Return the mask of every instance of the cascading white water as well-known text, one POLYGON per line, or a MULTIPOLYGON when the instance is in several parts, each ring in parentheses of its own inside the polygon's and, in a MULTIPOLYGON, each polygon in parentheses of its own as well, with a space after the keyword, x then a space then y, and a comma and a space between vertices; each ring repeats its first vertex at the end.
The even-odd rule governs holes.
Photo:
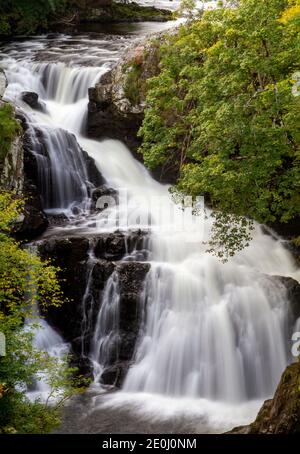
MULTIPOLYGON (((270 275, 275 274, 300 276, 288 252, 280 242, 267 235, 257 225, 251 246, 225 264, 205 252, 206 246, 196 235, 195 231, 182 232, 179 228, 172 233, 171 227, 175 217, 168 218, 173 203, 168 196, 167 188, 155 182, 131 156, 123 145, 110 141, 99 143, 84 139, 83 146, 98 161, 104 176, 110 184, 120 187, 127 187, 129 199, 137 193, 147 202, 152 198, 160 205, 152 211, 153 232, 151 238, 151 269, 146 284, 145 331, 138 346, 134 366, 130 369, 123 390, 132 392, 141 391, 166 395, 204 397, 232 402, 242 402, 248 399, 266 397, 271 395, 289 358, 290 317, 288 303, 285 292, 270 275), (118 155, 118 165, 113 165, 116 159, 118 155), (162 210, 165 216, 157 216, 162 210)), ((206 235, 209 234, 211 220, 206 220, 206 235)))
MULTIPOLYGON (((47 352, 50 358, 55 360, 56 364, 60 362, 62 366, 66 359, 66 356, 69 352, 69 345, 65 343, 60 335, 52 328, 49 325, 44 319, 40 318, 34 321, 34 335, 33 344, 36 350, 47 352)), ((51 401, 55 401, 59 396, 59 391, 53 392, 49 383, 49 377, 44 373, 40 373, 38 377, 35 381, 34 389, 31 389, 27 394, 28 398, 33 401, 37 399, 47 401, 50 395, 52 397, 51 401)))
POLYGON ((100 309, 97 317, 95 330, 92 341, 90 357, 94 365, 94 376, 95 382, 99 382, 102 374, 105 369, 110 363, 113 358, 117 358, 119 345, 119 307, 120 295, 118 277, 116 270, 108 280, 104 293, 100 309))
POLYGON ((84 126, 86 114, 88 88, 96 83, 101 75, 107 70, 107 63, 100 68, 96 67, 68 67, 65 62, 51 63, 34 63, 26 60, 22 66, 10 58, 4 59, 2 64, 10 83, 6 92, 6 98, 13 101, 25 110, 27 122, 27 134, 29 138, 31 150, 36 159, 38 176, 39 188, 45 210, 63 211, 70 216, 75 207, 86 212, 89 207, 89 190, 92 185, 89 181, 87 166, 81 149, 72 133, 81 131, 84 126), (37 121, 35 112, 23 103, 21 93, 25 91, 34 91, 39 95, 42 112, 37 121), (64 106, 58 115, 57 105, 64 106), (59 126, 64 125, 64 130, 59 126))
POLYGON ((36 158, 39 186, 44 209, 65 210, 71 210, 75 206, 79 206, 84 210, 88 209, 89 203, 89 187, 92 186, 89 182, 86 163, 75 137, 64 130, 59 128, 55 129, 45 126, 39 129, 31 127, 30 132, 30 138, 32 145, 32 152, 36 158))
MULTIPOLYGON (((109 54, 104 67, 80 69, 69 68, 66 64, 28 62, 27 52, 24 67, 26 74, 26 90, 37 91, 47 107, 45 112, 34 112, 17 98, 24 86, 16 80, 25 77, 15 60, 15 53, 3 62, 10 81, 6 96, 24 108, 39 127, 64 128, 75 134, 79 145, 93 158, 110 186, 118 190, 126 188, 127 198, 119 208, 122 220, 118 228, 125 231, 138 227, 137 217, 143 220, 139 227, 148 227, 146 206, 150 207, 151 235, 149 244, 151 268, 145 284, 144 318, 133 365, 128 372, 121 396, 144 395, 200 399, 204 409, 209 401, 212 411, 217 411, 215 402, 248 404, 251 399, 259 399, 259 403, 273 393, 281 373, 290 359, 291 316, 286 294, 271 275, 286 275, 300 279, 299 271, 281 241, 267 234, 256 224, 252 245, 224 264, 205 252, 206 246, 203 241, 208 239, 212 220, 205 220, 204 239, 194 225, 182 232, 176 213, 180 211, 169 198, 168 187, 155 182, 142 165, 136 161, 124 145, 115 140, 95 141, 82 136, 86 102, 87 88, 110 63, 109 54), (45 85, 42 78, 47 76, 52 78, 45 85)), ((117 276, 115 272, 107 283, 92 342, 92 357, 95 364, 95 375, 98 381, 111 349, 116 345, 118 322, 118 302, 119 294, 117 276)), ((75 177, 80 188, 82 171, 77 143, 72 142, 52 149, 53 160, 66 167, 73 157, 78 170, 75 177), (60 152, 61 147, 71 155, 64 162, 60 152)), ((104 221, 105 211, 98 216, 96 224, 88 218, 75 228, 81 233, 95 233, 114 230, 114 224, 104 221)), ((252 411, 243 422, 254 417, 252 411)), ((65 199, 71 202, 72 194, 65 199)))

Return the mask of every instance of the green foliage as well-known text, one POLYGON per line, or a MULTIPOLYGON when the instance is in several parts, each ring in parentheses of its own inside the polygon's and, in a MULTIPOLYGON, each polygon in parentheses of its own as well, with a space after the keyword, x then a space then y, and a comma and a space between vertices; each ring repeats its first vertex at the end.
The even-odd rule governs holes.
POLYGON ((161 52, 161 73, 148 81, 145 119, 140 132, 143 142, 140 150, 147 165, 151 168, 161 165, 170 168, 180 169, 179 190, 191 195, 205 195, 212 208, 236 216, 237 221, 244 216, 266 223, 276 221, 287 222, 300 214, 300 169, 299 165, 300 123, 300 96, 294 96, 292 92, 294 73, 300 70, 300 21, 299 2, 282 0, 241 0, 236 7, 207 11, 201 19, 182 27, 176 35, 169 37, 161 52))
POLYGON ((49 20, 56 14, 64 10, 67 4, 69 3, 68 0, 5 0, 0 3, 0 35, 23 34, 30 34, 34 33, 38 30, 43 30, 47 29, 49 20))
POLYGON ((2 164, 11 146, 12 141, 20 129, 20 125, 16 120, 14 114, 13 109, 11 105, 5 103, 0 109, 0 132, 1 130, 0 139, 0 165, 2 164))
POLYGON ((139 104, 141 97, 142 92, 145 90, 145 84, 142 78, 141 79, 142 65, 135 62, 133 62, 129 67, 126 72, 126 80, 124 88, 124 92, 126 97, 131 103, 131 104, 135 105, 139 104))
POLYGON ((72 387, 74 370, 68 368, 67 361, 58 362, 44 352, 38 351, 33 347, 33 336, 37 327, 36 314, 37 301, 44 309, 51 305, 61 305, 62 298, 56 275, 57 270, 47 262, 43 262, 34 254, 28 250, 22 249, 9 235, 22 207, 22 202, 12 194, 1 192, 0 197, 0 332, 4 334, 6 339, 6 355, 0 358, 0 433, 41 433, 51 431, 59 422, 59 410, 62 402, 74 392, 72 387), (23 390, 27 385, 32 385, 34 378, 42 375, 48 383, 51 395, 59 395, 55 405, 46 405, 41 402, 30 403, 27 399, 23 390), (29 319, 33 322, 24 329, 24 319, 29 319))
POLYGON ((249 246, 252 237, 251 234, 254 228, 252 221, 243 216, 238 216, 233 214, 217 211, 212 213, 213 222, 212 227, 211 237, 207 251, 213 255, 217 256, 221 261, 226 262, 229 258, 234 256, 236 253, 249 246))

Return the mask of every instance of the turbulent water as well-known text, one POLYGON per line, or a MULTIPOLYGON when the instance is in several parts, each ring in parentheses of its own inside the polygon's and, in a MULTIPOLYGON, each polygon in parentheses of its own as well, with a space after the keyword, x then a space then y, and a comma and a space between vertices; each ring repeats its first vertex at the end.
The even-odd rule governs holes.
MULTIPOLYGON (((75 233, 87 235, 119 229, 126 232, 137 227, 151 230, 149 245, 151 266, 141 299, 142 327, 132 365, 120 392, 104 395, 94 387, 90 398, 85 397, 86 431, 117 430, 112 421, 117 421, 130 431, 137 420, 144 420, 152 430, 180 430, 210 432, 223 430, 252 420, 264 399, 271 396, 285 367, 290 360, 290 340, 293 322, 285 291, 271 275, 300 276, 290 255, 279 238, 267 234, 256 224, 252 245, 224 264, 205 252, 212 222, 210 218, 193 217, 190 208, 186 208, 184 222, 182 210, 171 200, 167 186, 157 183, 123 144, 115 140, 94 141, 84 136, 88 90, 118 59, 126 47, 137 37, 163 25, 138 24, 128 33, 109 35, 98 33, 69 36, 61 35, 53 39, 42 37, 14 42, 0 49, 1 66, 5 70, 9 83, 6 94, 26 115, 29 126, 32 149, 37 158, 40 187, 45 210, 65 213, 69 219, 68 225, 60 229, 61 236, 75 233), (82 150, 86 151, 94 160, 110 187, 117 189, 121 195, 120 214, 117 225, 107 209, 99 215, 89 213, 91 187, 82 150), (41 111, 32 110, 21 98, 22 91, 33 91, 39 94, 42 107, 41 111), (104 425, 95 427, 94 416, 104 425), (103 410, 110 422, 103 419, 103 410)), ((95 381, 98 382, 118 339, 119 307, 119 287, 117 274, 113 273, 107 283, 93 336, 90 357, 93 362, 95 381)), ((44 334, 38 333, 38 347, 50 350, 62 342, 44 321, 44 334)), ((82 330, 89 330, 89 319, 83 319, 82 330)), ((89 263, 93 264, 93 252, 91 248, 89 263)))

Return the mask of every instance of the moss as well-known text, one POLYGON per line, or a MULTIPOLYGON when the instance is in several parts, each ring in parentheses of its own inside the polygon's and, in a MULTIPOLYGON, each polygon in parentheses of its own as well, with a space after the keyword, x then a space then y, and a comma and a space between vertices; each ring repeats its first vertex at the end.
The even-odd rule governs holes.
POLYGON ((14 114, 14 110, 10 104, 4 104, 0 109, 0 165, 2 165, 4 161, 6 156, 10 149, 13 141, 20 129, 20 125, 15 118, 14 114))
POLYGON ((130 102, 134 106, 139 104, 141 100, 141 96, 145 89, 145 81, 141 78, 142 72, 142 64, 134 62, 127 67, 127 71, 126 80, 124 87, 124 92, 126 97, 130 102))

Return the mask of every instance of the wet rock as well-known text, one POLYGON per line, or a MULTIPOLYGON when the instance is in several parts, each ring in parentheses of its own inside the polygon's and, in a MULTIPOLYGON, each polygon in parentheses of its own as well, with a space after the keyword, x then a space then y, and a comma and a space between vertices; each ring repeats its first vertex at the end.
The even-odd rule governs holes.
POLYGON ((96 244, 94 251, 95 255, 99 258, 103 258, 109 260, 120 260, 124 256, 126 251, 126 247, 125 236, 121 233, 113 233, 101 235, 96 244))
POLYGON ((97 202, 98 199, 105 196, 112 197, 116 200, 118 196, 118 192, 114 189, 109 187, 106 185, 101 185, 101 186, 93 190, 92 194, 92 198, 94 202, 97 202))
POLYGON ((79 377, 82 376, 82 383, 78 382, 84 386, 88 384, 86 380, 92 380, 93 378, 93 367, 91 361, 86 357, 75 355, 71 355, 70 366, 70 367, 78 369, 75 372, 75 377, 79 377))
POLYGON ((48 213, 47 217, 49 224, 49 226, 62 226, 68 224, 69 221, 67 216, 65 214, 61 213, 56 213, 58 214, 53 214, 49 215, 48 213))
POLYGON ((101 377, 101 382, 104 384, 119 387, 121 386, 132 361, 140 329, 142 313, 144 302, 142 298, 142 292, 146 276, 150 268, 150 264, 138 262, 123 262, 118 264, 116 268, 119 277, 120 293, 119 343, 119 350, 117 360, 112 362, 111 366, 107 367, 101 377))
POLYGON ((22 194, 24 186, 24 163, 23 140, 21 132, 15 136, 12 142, 9 150, 5 156, 3 162, 0 162, 0 185, 2 189, 7 190, 14 190, 18 194, 22 194))
POLYGON ((118 362, 112 366, 107 367, 104 371, 101 377, 101 383, 104 385, 112 386, 113 387, 120 388, 122 385, 126 376, 126 374, 129 368, 131 363, 126 361, 121 362, 120 360, 119 362, 118 362))
MULTIPOLYGON (((92 271, 92 277, 93 281, 92 292, 94 300, 100 302, 103 290, 108 279, 113 272, 115 268, 115 264, 113 262, 105 260, 98 260, 95 264, 92 271)), ((99 309, 99 304, 98 307, 99 309)))
POLYGON ((44 102, 39 101, 39 97, 37 93, 33 92, 22 92, 21 94, 22 100, 32 108, 32 109, 37 110, 44 112, 46 112, 46 106, 44 102))
POLYGON ((97 210, 95 211, 100 212, 106 209, 106 208, 116 206, 118 203, 118 193, 115 189, 111 188, 106 185, 101 185, 101 186, 97 188, 92 191, 92 210, 97 210))
POLYGON ((300 434, 300 362, 296 362, 288 366, 282 376, 278 387, 273 398, 269 400, 265 401, 255 421, 251 425, 234 428, 229 434, 281 434, 285 435, 290 434, 300 434))
POLYGON ((46 316, 48 322, 58 330, 65 340, 70 341, 81 336, 82 312, 82 305, 81 305, 87 282, 87 266, 89 246, 89 241, 85 238, 52 238, 45 240, 38 244, 38 249, 40 254, 43 259, 51 258, 52 263, 60 268, 59 275, 61 286, 65 301, 61 307, 49 307, 46 316))
POLYGON ((6 76, 3 70, 0 67, 0 100, 1 100, 7 87, 7 81, 6 76))
POLYGON ((280 285, 284 286, 284 289, 285 287, 287 293, 287 297, 291 306, 293 316, 295 320, 300 317, 300 283, 294 279, 290 277, 278 276, 273 276, 280 285))
MULTIPOLYGON (((137 152, 141 142, 137 134, 144 117, 146 90, 146 83, 148 79, 158 74, 160 70, 159 63, 159 49, 165 38, 165 33, 156 33, 154 40, 144 39, 138 41, 128 49, 121 61, 111 70, 104 74, 96 86, 89 89, 89 98, 87 128, 87 132, 90 137, 101 138, 116 138, 124 142, 130 149, 138 160, 142 161, 142 155, 137 152)), ((153 173, 153 177, 162 182, 174 183, 178 176, 178 169, 158 167, 153 173)), ((172 33, 176 32, 175 28, 172 33)))
POLYGON ((277 222, 274 223, 269 226, 278 234, 287 239, 291 239, 294 237, 299 236, 300 228, 300 216, 298 216, 285 223, 277 222))
POLYGON ((88 123, 88 134, 92 137, 100 138, 107 137, 115 138, 124 141, 131 149, 136 150, 141 142, 137 137, 137 133, 142 123, 143 117, 143 112, 142 107, 132 107, 121 90, 124 90, 121 81, 115 80, 114 69, 102 76, 98 84, 93 88, 89 88, 88 123), (114 95, 115 88, 118 91, 119 95, 114 95), (115 100, 114 96, 118 96, 119 100, 115 100))
POLYGON ((147 50, 153 48, 149 44, 149 40, 145 40, 130 48, 126 53, 121 61, 110 71, 104 74, 94 88, 89 89, 89 100, 90 98, 88 121, 88 131, 91 136, 98 137, 116 137, 130 145, 139 145, 136 137, 132 138, 129 136, 135 136, 138 129, 142 122, 145 105, 144 92, 137 93, 137 97, 134 101, 127 98, 131 95, 126 89, 129 74, 131 69, 138 65, 139 67, 139 80, 145 80, 159 72, 158 63, 157 48, 156 47, 146 59, 147 50))
POLYGON ((109 367, 111 369, 105 372, 104 382, 108 384, 120 384, 123 380, 133 355, 140 327, 142 306, 141 295, 146 275, 150 268, 150 264, 136 261, 120 261, 116 264, 112 259, 122 257, 129 246, 133 248, 143 245, 146 233, 141 231, 135 231, 126 236, 119 232, 98 235, 89 239, 82 237, 51 237, 43 239, 37 242, 39 253, 43 259, 51 258, 52 263, 60 268, 59 277, 65 302, 60 308, 50 307, 45 315, 47 320, 71 345, 73 357, 72 362, 83 375, 90 376, 90 363, 86 358, 90 352, 90 347, 106 284, 110 276, 116 269, 119 279, 120 302, 119 343, 118 351, 111 355, 109 367), (90 260, 90 250, 92 244, 94 248, 95 259, 90 260))
POLYGON ((26 185, 25 202, 24 209, 22 213, 22 223, 16 228, 15 233, 16 237, 21 240, 31 240, 41 235, 47 228, 49 224, 48 220, 45 214, 42 209, 41 199, 34 185, 26 185))
POLYGON ((97 258, 109 260, 121 260, 126 255, 130 255, 134 251, 141 252, 141 255, 145 257, 148 251, 146 251, 148 235, 148 233, 140 230, 135 232, 131 232, 126 235, 120 232, 116 232, 112 233, 102 234, 98 239, 95 246, 94 252, 97 258))
POLYGON ((144 303, 141 298, 143 288, 146 276, 150 268, 150 263, 134 262, 124 262, 117 265, 117 270, 119 278, 120 292, 120 320, 119 324, 120 334, 120 344, 119 359, 122 361, 127 361, 132 359, 136 342, 140 327, 142 308, 144 303))

